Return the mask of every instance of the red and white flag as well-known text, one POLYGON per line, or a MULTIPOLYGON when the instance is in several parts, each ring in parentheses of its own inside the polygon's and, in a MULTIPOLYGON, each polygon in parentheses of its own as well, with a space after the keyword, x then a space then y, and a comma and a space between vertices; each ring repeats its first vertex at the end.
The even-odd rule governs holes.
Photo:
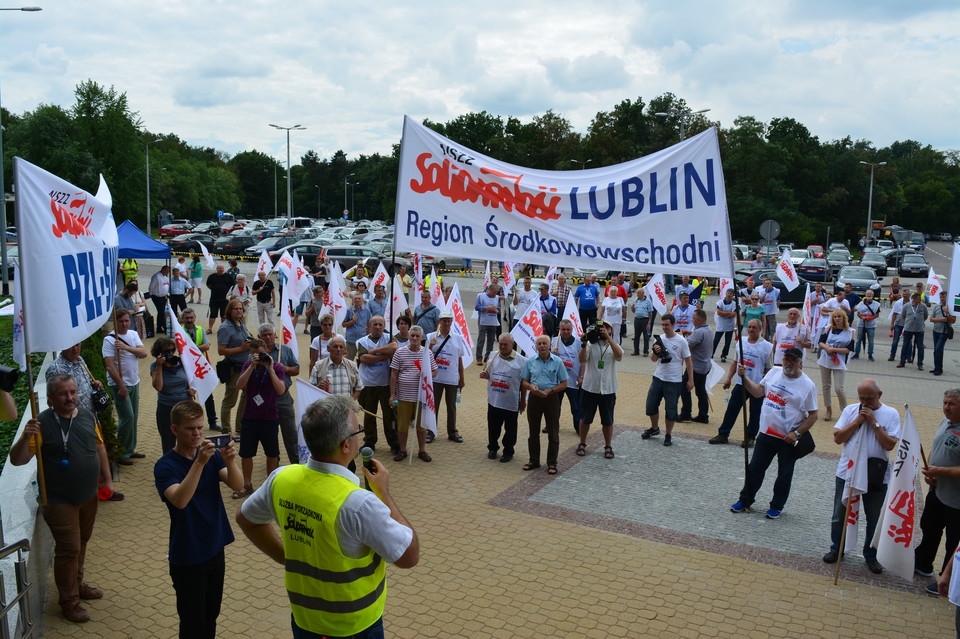
POLYGON ((515 263, 511 262, 504 262, 503 273, 503 287, 505 292, 509 294, 510 290, 513 288, 517 281, 514 272, 515 263))
POLYGON ((788 291, 792 291, 800 285, 799 277, 791 260, 789 249, 784 249, 777 266, 776 272, 780 279, 784 284, 788 291))
POLYGON ((562 320, 566 319, 572 322, 574 334, 577 338, 582 335, 584 331, 580 318, 578 309, 573 294, 568 295, 561 319, 562 320))
POLYGON ((431 267, 430 286, 431 303, 435 304, 438 308, 443 309, 445 306, 441 282, 437 275, 435 267, 431 267))
POLYGON ((558 272, 558 267, 554 266, 550 266, 547 271, 545 278, 548 284, 552 285, 556 276, 557 270, 558 272))
POLYGON ((486 263, 485 272, 483 282, 483 290, 485 291, 491 282, 491 277, 490 262, 489 259, 486 263))
POLYGON ((211 363, 184 330, 168 303, 166 316, 172 329, 173 337, 177 345, 183 367, 187 377, 189 386, 196 391, 196 401, 202 405, 218 386, 218 379, 211 363))
POLYGON ((806 328, 809 335, 814 325, 814 310, 812 305, 809 281, 806 286, 801 318, 801 325, 806 328))
POLYGON ((921 440, 909 406, 905 410, 900 440, 891 467, 891 474, 882 511, 871 545, 877 549, 877 559, 887 570, 907 580, 912 580, 914 575, 914 544, 917 530, 916 523, 917 477, 921 459, 921 440))
POLYGON ((433 382, 433 377, 430 362, 430 349, 421 346, 422 358, 420 362, 421 377, 420 382, 420 393, 419 398, 421 403, 420 412, 420 425, 436 436, 437 432, 436 409, 436 405, 433 382))
POLYGON ((384 266, 382 261, 381 261, 371 281, 368 289, 370 292, 374 292, 376 286, 381 285, 385 287, 389 284, 390 278, 384 266))
POLYGON ((323 312, 331 314, 334 318, 334 323, 335 327, 339 327, 344 319, 346 314, 347 306, 342 277, 339 271, 339 266, 337 262, 332 262, 329 270, 330 274, 329 280, 329 284, 325 292, 323 312))
POLYGON ((528 356, 532 356, 536 353, 535 344, 536 337, 543 334, 542 320, 539 308, 538 300, 527 305, 523 312, 517 315, 517 323, 510 334, 513 336, 518 348, 528 356))
POLYGON ((848 450, 853 451, 853 455, 848 458, 842 479, 844 483, 841 501, 845 507, 849 505, 849 512, 846 523, 845 543, 843 553, 854 551, 858 548, 858 525, 862 503, 861 495, 868 491, 867 452, 863 445, 864 438, 872 435, 863 428, 859 428, 848 441, 848 450))
POLYGON ((644 288, 646 294, 650 299, 657 312, 662 315, 667 313, 667 297, 662 273, 656 273, 650 279, 644 288))
POLYGON ((725 291, 734 288, 734 283, 733 278, 727 277, 720 277, 719 280, 719 295, 722 300, 725 295, 725 291))
POLYGON ((296 333, 291 312, 291 305, 285 299, 281 305, 281 316, 282 344, 289 347, 295 355, 299 352, 296 333))
POLYGON ((452 332, 461 337, 464 345, 464 349, 461 355, 461 359, 464 369, 473 364, 473 352, 475 344, 470 333, 470 328, 465 313, 465 309, 460 296, 458 284, 454 283, 450 296, 447 302, 446 309, 452 313, 453 317, 452 332))
POLYGON ((404 314, 410 308, 404 294, 399 275, 396 275, 391 290, 392 295, 390 317, 386 318, 390 324, 389 333, 392 335, 399 333, 396 322, 398 317, 404 314))
POLYGON ((299 463, 306 464, 310 456, 310 453, 305 441, 302 430, 302 418, 308 407, 316 401, 332 395, 300 378, 296 378, 295 382, 297 395, 296 408, 297 438, 297 443, 299 463))
POLYGON ((420 253, 414 253, 410 255, 413 261, 414 281, 415 286, 412 288, 417 292, 418 298, 424 287, 424 280, 422 256, 420 253))
POLYGON ((928 290, 928 294, 932 302, 935 302, 939 299, 938 296, 942 288, 939 278, 936 274, 932 266, 930 266, 926 285, 928 290))
POLYGON ((199 243, 200 248, 205 260, 206 265, 210 268, 215 268, 215 262, 212 257, 205 245, 199 243))

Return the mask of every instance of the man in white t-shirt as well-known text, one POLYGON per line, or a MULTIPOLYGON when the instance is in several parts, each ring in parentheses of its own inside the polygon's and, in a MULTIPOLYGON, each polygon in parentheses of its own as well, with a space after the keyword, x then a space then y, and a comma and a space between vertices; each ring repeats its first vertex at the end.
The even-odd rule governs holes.
POLYGON ((904 322, 903 313, 903 306, 909 304, 910 296, 910 292, 908 288, 904 287, 901 298, 893 301, 890 318, 891 319, 890 328, 893 340, 888 361, 894 361, 896 355, 903 329, 904 322))
POLYGON ((659 423, 659 406, 662 398, 665 405, 665 419, 666 431, 663 446, 672 446, 672 429, 679 416, 677 410, 678 403, 683 382, 683 367, 685 363, 687 374, 686 387, 688 391, 694 389, 693 366, 690 349, 686 339, 674 331, 675 319, 673 314, 667 313, 660 318, 663 336, 658 338, 652 348, 651 361, 657 364, 646 399, 646 414, 650 417, 651 426, 641 434, 641 438, 647 439, 660 434, 659 423))
POLYGON ((713 345, 713 353, 714 353, 722 337, 724 340, 724 346, 721 355, 721 362, 726 364, 732 338, 736 328, 737 304, 735 300, 735 293, 732 287, 725 291, 723 299, 719 300, 716 305, 715 322, 716 329, 714 334, 713 345))
POLYGON ((674 330, 679 334, 685 337, 693 330, 693 321, 692 323, 693 314, 697 307, 689 302, 689 294, 682 292, 679 296, 679 304, 672 309, 671 314, 675 317, 674 330))
POLYGON ((102 344, 102 354, 108 375, 108 384, 114 399, 118 417, 118 436, 124 451, 118 463, 122 465, 133 465, 133 459, 145 458, 144 454, 137 451, 137 429, 139 417, 139 383, 138 360, 147 357, 148 352, 136 332, 129 330, 131 314, 125 309, 118 309, 115 313, 116 320, 115 331, 105 337, 102 344))
POLYGON ((765 473, 775 457, 778 461, 778 472, 769 509, 764 513, 768 519, 779 519, 789 495, 796 461, 793 448, 804 434, 812 428, 818 419, 817 388, 813 381, 802 372, 803 352, 796 348, 791 348, 784 351, 782 367, 773 367, 758 384, 749 378, 743 365, 737 367, 747 391, 755 397, 764 397, 760 415, 760 429, 739 500, 729 507, 732 513, 749 512, 764 479, 765 473))
POLYGON ((782 365, 783 353, 786 349, 796 347, 802 349, 810 348, 812 345, 809 338, 808 329, 799 323, 800 311, 795 308, 791 308, 787 314, 787 323, 777 325, 774 337, 774 365, 782 365))
POLYGON ((488 358, 486 366, 479 375, 481 379, 489 380, 487 390, 488 401, 487 414, 488 438, 488 459, 496 459, 501 445, 500 435, 503 431, 502 445, 504 450, 499 462, 506 463, 512 460, 517 439, 518 415, 526 409, 525 395, 521 392, 521 375, 526 360, 519 352, 514 350, 514 338, 508 333, 503 333, 498 340, 498 351, 488 358))
MULTIPOLYGON (((848 467, 852 458, 855 468, 866 466, 869 473, 873 472, 872 460, 888 460, 890 451, 897 445, 901 430, 900 416, 896 409, 879 402, 882 394, 876 381, 868 378, 863 380, 857 387, 859 402, 848 406, 844 409, 834 427, 834 441, 842 447, 835 480, 834 508, 831 523, 831 548, 823 557, 824 563, 833 564, 842 556, 840 545, 847 508, 842 500, 850 495, 846 482, 851 471, 848 467)), ((863 554, 867 568, 876 575, 882 573, 882 567, 877 560, 877 549, 871 547, 875 529, 882 510, 891 470, 887 462, 881 481, 867 483, 866 491, 859 496, 867 523, 863 554)))
POLYGON ((761 337, 761 328, 759 319, 751 319, 747 325, 747 339, 740 342, 735 350, 735 360, 730 366, 723 385, 725 391, 730 389, 732 383, 734 388, 728 393, 729 398, 723 420, 716 435, 709 440, 709 444, 726 444, 741 411, 746 403, 749 407, 749 419, 746 436, 741 445, 746 448, 751 446, 759 429, 759 420, 762 398, 757 398, 744 392, 741 378, 736 373, 742 357, 748 376, 755 382, 759 383, 769 369, 770 355, 773 345, 761 337))
MULTIPOLYGON (((456 395, 464 386, 464 377, 462 357, 470 354, 463 338, 452 331, 453 315, 450 310, 440 312, 437 332, 430 333, 426 338, 427 347, 433 352, 437 365, 437 373, 434 379, 434 390, 438 424, 440 404, 443 399, 446 409, 446 425, 448 440, 461 444, 463 440, 457 429, 456 395)), ((428 431, 426 440, 429 444, 434 438, 428 431)))

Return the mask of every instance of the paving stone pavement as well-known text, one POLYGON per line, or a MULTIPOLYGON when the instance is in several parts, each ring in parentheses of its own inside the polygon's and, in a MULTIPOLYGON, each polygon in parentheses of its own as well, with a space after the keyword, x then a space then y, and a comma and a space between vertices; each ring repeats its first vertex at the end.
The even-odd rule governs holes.
MULTIPOLYGON (((525 455, 526 419, 522 417, 516 459, 507 465, 486 459, 485 395, 475 367, 469 367, 458 424, 466 442, 458 445, 442 437, 428 446, 434 462, 388 463, 392 494, 421 537, 422 560, 413 570, 388 569, 389 592, 384 620, 388 637, 596 637, 944 637, 953 634, 953 607, 946 601, 922 594, 923 579, 910 582, 867 574, 857 556, 847 560, 838 586, 818 558, 826 547, 837 448, 830 437, 832 425, 821 421, 813 428, 819 452, 799 463, 794 489, 781 521, 767 521, 761 514, 733 515, 727 511, 743 481, 742 453, 737 446, 709 446, 705 440, 716 432, 723 394, 713 394, 713 424, 678 424, 673 448, 639 440, 638 431, 647 427, 643 406, 652 366, 648 359, 626 355, 620 367, 615 460, 602 460, 600 432, 590 433, 590 455, 579 459, 573 452, 576 441, 566 412, 562 421, 560 475, 520 471, 525 455)), ((102 504, 87 558, 88 581, 105 589, 105 599, 88 603, 93 621, 76 626, 59 619, 55 593, 47 597, 44 637, 175 637, 177 620, 166 558, 168 515, 152 484, 152 461, 161 451, 154 418, 155 394, 148 387, 145 359, 142 365, 140 436, 147 458, 124 470, 116 487, 128 496, 124 502, 102 504)), ((226 549, 227 573, 219 636, 290 637, 282 569, 253 548, 235 527, 238 540, 226 549)), ((881 362, 854 362, 846 384, 852 402, 857 382, 868 374, 878 377, 887 401, 900 409, 909 400, 927 446, 939 421, 942 390, 957 385, 957 351, 950 349, 943 378, 881 362)), ((264 479, 263 457, 255 460, 254 484, 264 479)), ((230 518, 239 505, 223 490, 230 518)), ((808 356, 807 371, 817 381, 816 366, 808 356)), ((761 489, 757 506, 764 504, 771 486, 761 489)), ((307 361, 305 337, 301 333, 301 361, 307 361)))

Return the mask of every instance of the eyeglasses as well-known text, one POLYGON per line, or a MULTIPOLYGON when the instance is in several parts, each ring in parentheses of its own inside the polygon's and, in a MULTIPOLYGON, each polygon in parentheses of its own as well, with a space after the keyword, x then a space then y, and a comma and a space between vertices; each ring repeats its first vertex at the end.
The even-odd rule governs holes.
POLYGON ((352 433, 346 438, 342 441, 346 441, 351 438, 364 433, 364 429, 361 428, 361 429, 357 431, 352 433))

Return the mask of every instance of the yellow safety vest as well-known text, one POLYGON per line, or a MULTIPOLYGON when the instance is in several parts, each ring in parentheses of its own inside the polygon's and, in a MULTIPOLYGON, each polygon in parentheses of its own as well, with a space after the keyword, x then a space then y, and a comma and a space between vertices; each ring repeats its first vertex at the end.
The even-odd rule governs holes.
POLYGON ((138 276, 138 265, 135 259, 127 258, 122 263, 120 269, 124 277, 124 284, 127 284, 138 276))
POLYGON ((291 465, 280 471, 275 477, 272 488, 272 501, 279 522, 285 557, 285 581, 294 619, 299 627, 315 633, 336 636, 350 636, 368 628, 382 616, 386 598, 385 561, 371 550, 358 560, 342 555, 335 531, 335 521, 340 508, 351 492, 359 489, 358 485, 343 477, 310 469, 305 465, 291 465))

